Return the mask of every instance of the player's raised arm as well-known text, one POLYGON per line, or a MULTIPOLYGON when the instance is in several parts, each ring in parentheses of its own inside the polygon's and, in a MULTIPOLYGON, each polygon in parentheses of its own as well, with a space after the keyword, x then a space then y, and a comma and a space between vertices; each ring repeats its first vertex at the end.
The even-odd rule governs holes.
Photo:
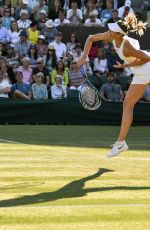
POLYGON ((99 33, 94 35, 90 35, 87 39, 85 44, 83 54, 81 58, 79 59, 78 64, 79 66, 85 63, 89 53, 89 51, 91 47, 92 43, 97 41, 104 40, 110 41, 110 32, 108 31, 109 32, 99 33))

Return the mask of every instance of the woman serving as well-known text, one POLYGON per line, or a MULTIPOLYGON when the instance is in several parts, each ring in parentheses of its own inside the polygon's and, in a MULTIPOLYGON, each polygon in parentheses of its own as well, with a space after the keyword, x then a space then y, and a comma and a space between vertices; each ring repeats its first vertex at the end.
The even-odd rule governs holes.
POLYGON ((119 135, 117 140, 110 151, 107 156, 109 157, 113 157, 128 149, 128 146, 125 141, 128 131, 132 123, 133 117, 133 110, 136 103, 142 96, 144 92, 146 87, 150 82, 150 56, 145 52, 140 49, 138 40, 132 39, 126 35, 130 32, 137 32, 140 36, 144 34, 144 30, 147 24, 146 22, 138 21, 134 13, 129 13, 124 19, 120 20, 115 23, 108 23, 109 30, 105 33, 101 33, 89 36, 85 44, 84 51, 82 56, 78 62, 79 66, 85 63, 92 43, 101 40, 106 40, 113 43, 115 49, 119 56, 126 63, 122 64, 118 62, 114 66, 118 68, 131 67, 134 74, 133 80, 129 88, 123 103, 123 110, 122 121, 119 135))

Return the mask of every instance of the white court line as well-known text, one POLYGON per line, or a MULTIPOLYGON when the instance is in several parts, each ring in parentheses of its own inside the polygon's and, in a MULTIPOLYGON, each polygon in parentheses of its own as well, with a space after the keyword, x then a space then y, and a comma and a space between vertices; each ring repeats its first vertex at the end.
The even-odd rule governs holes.
MULTIPOLYGON (((88 208, 92 208, 108 206, 109 207, 144 207, 142 206, 150 207, 150 204, 98 204, 96 205, 48 205, 42 206, 44 205, 40 206, 38 205, 37 207, 36 205, 34 206, 22 205, 18 206, 20 205, 16 206, 11 206, 12 209, 13 208, 30 208, 28 209, 35 208, 85 208, 83 207, 88 208)), ((10 207, 2 207, 1 205, 1 208, 10 208, 10 207)))
POLYGON ((17 142, 12 141, 4 139, 0 139, 0 141, 9 143, 18 144, 28 145, 28 144, 17 142))

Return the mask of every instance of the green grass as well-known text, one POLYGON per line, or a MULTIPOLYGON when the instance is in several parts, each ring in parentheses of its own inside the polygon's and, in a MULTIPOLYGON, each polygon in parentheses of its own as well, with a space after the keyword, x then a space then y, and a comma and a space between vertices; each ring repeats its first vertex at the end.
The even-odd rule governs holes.
POLYGON ((91 126, 26 126, 0 126, 0 230, 87 230, 150 230, 150 143, 149 139, 150 133, 150 127, 132 127, 127 140, 130 150, 113 159, 106 158, 106 154, 110 146, 115 140, 117 136, 119 127, 91 126))

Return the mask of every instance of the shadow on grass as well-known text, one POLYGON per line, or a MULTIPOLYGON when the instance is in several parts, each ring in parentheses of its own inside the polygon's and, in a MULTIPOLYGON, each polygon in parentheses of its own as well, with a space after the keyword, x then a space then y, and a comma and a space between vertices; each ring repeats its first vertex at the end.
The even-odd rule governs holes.
POLYGON ((29 205, 47 202, 51 202, 56 200, 63 199, 71 198, 82 197, 86 195, 88 193, 96 192, 100 192, 112 190, 146 190, 150 189, 150 187, 131 187, 121 186, 109 187, 95 188, 91 188, 83 189, 84 186, 86 182, 94 179, 101 176, 106 173, 111 172, 113 172, 113 170, 102 168, 98 170, 98 172, 92 175, 72 182, 57 190, 53 192, 40 193, 35 195, 25 196, 7 200, 0 201, 0 207, 10 207, 24 205, 29 205))

